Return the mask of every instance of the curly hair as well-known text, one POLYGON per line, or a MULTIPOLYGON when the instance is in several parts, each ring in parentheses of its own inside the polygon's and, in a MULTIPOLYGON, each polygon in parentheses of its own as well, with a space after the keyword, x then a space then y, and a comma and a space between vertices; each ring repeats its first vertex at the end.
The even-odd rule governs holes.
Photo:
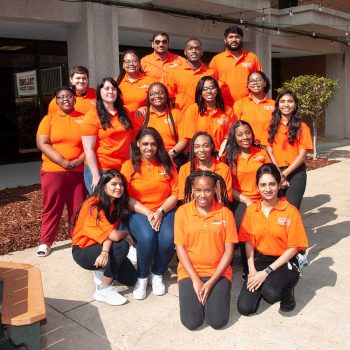
POLYGON ((119 120, 125 129, 129 130, 133 128, 131 121, 125 108, 124 107, 123 101, 121 96, 121 92, 117 84, 112 77, 106 77, 101 80, 97 86, 96 93, 96 108, 103 130, 112 127, 110 114, 108 112, 104 104, 101 94, 101 90, 106 82, 110 82, 113 87, 117 89, 117 97, 113 105, 117 111, 117 116, 119 120))
POLYGON ((217 186, 217 189, 215 193, 214 198, 220 203, 226 206, 229 205, 227 189, 226 188, 226 184, 224 180, 221 176, 214 172, 207 170, 197 170, 189 175, 186 179, 185 185, 184 200, 185 203, 192 200, 192 190, 195 179, 199 177, 206 177, 210 178, 213 182, 213 187, 217 186))
POLYGON ((269 143, 273 143, 279 127, 281 120, 281 113, 279 109, 279 102, 282 97, 288 94, 292 96, 296 104, 296 107, 292 113, 291 117, 288 123, 288 143, 293 144, 300 135, 301 131, 301 115, 299 107, 298 100, 296 93, 290 89, 286 89, 279 94, 276 100, 275 106, 275 110, 272 116, 268 131, 269 135, 268 139, 269 143))
POLYGON ((249 80, 252 74, 259 74, 263 80, 266 84, 263 90, 263 91, 266 95, 269 91, 271 87, 271 85, 270 81, 264 72, 258 70, 254 70, 248 75, 247 84, 249 84, 249 80))

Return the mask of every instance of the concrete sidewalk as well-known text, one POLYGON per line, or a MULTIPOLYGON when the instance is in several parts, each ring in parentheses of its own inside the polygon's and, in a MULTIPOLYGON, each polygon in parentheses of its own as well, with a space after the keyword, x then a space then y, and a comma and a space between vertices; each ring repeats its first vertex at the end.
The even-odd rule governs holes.
POLYGON ((350 327, 349 316, 350 304, 349 291, 350 285, 349 258, 350 244, 349 232, 350 224, 350 145, 328 151, 328 156, 341 158, 341 162, 309 172, 307 189, 303 202, 302 210, 311 248, 308 253, 311 264, 305 269, 296 290, 297 308, 289 314, 281 315, 278 310, 280 304, 270 305, 262 301, 258 314, 251 317, 240 316, 236 308, 237 299, 241 286, 240 276, 241 270, 239 266, 235 267, 231 304, 231 317, 228 325, 224 330, 216 331, 205 325, 197 331, 190 332, 182 326, 179 319, 178 294, 175 276, 166 277, 168 293, 161 297, 156 297, 150 292, 144 301, 133 300, 131 289, 121 287, 122 292, 130 301, 121 307, 114 307, 94 301, 92 297, 94 288, 92 273, 81 269, 72 259, 69 242, 58 243, 48 258, 36 258, 34 248, 0 257, 0 260, 27 262, 41 268, 48 318, 42 329, 42 341, 43 349, 85 349, 89 350, 126 349, 243 349, 345 349, 350 347, 350 327))

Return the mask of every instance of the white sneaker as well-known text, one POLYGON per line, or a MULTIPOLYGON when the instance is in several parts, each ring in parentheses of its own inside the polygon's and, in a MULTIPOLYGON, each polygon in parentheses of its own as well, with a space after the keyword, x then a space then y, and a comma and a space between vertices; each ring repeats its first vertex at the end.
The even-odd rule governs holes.
POLYGON ((162 275, 156 275, 152 273, 151 276, 152 286, 152 290, 155 295, 160 296, 165 294, 165 286, 162 280, 162 275))
POLYGON ((104 277, 104 270, 100 269, 101 270, 95 270, 93 271, 94 275, 94 282, 96 286, 100 286, 102 282, 102 278, 104 277))
POLYGON ((51 247, 49 245, 45 244, 40 244, 36 253, 37 256, 40 257, 45 257, 49 255, 50 253, 51 247))
POLYGON ((99 289, 99 286, 96 286, 96 289, 93 296, 96 301, 104 302, 109 304, 112 305, 121 305, 126 303, 127 299, 123 296, 119 294, 117 290, 111 286, 108 287, 103 289, 99 289))
POLYGON ((130 261, 135 264, 137 263, 137 252, 135 247, 134 246, 130 246, 129 249, 128 255, 127 256, 130 261))
POLYGON ((138 300, 140 300, 145 299, 146 295, 146 291, 148 278, 147 277, 145 278, 138 278, 133 290, 133 297, 138 300))

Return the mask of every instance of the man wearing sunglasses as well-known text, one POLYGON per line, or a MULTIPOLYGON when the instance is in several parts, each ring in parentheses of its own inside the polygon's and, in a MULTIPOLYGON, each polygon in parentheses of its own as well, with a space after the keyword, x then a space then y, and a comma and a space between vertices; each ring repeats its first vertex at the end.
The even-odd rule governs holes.
POLYGON ((147 75, 154 77, 156 80, 165 84, 167 79, 168 74, 171 69, 181 66, 185 62, 184 58, 178 55, 169 52, 169 35, 164 32, 157 32, 153 34, 152 45, 153 53, 145 56, 141 59, 141 65, 143 72, 147 75))

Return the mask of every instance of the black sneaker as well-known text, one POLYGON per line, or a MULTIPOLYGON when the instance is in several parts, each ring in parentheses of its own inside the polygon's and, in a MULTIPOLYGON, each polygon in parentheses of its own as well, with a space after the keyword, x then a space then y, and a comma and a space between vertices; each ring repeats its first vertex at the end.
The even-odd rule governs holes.
POLYGON ((287 291, 286 295, 283 298, 280 303, 280 310, 284 312, 289 312, 293 310, 296 306, 296 304, 294 296, 294 288, 288 288, 287 291))

